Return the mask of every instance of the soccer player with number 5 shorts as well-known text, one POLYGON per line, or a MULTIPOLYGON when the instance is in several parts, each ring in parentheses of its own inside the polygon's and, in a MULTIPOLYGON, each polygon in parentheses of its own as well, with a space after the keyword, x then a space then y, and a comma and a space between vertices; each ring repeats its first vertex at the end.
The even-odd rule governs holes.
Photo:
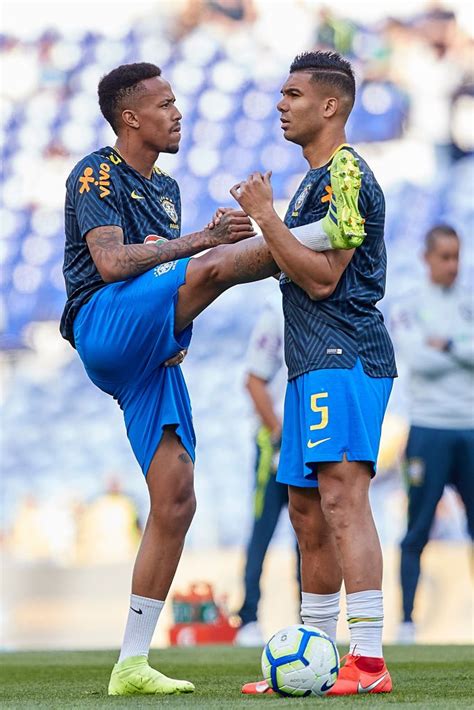
MULTIPOLYGON (((302 564, 302 592, 301 617, 304 623, 320 628, 335 640, 342 580, 347 594, 347 619, 350 631, 350 650, 329 695, 390 692, 393 684, 383 658, 382 553, 367 494, 371 478, 375 475, 382 423, 396 371, 392 345, 376 303, 383 297, 385 285, 384 196, 370 168, 346 142, 345 125, 355 99, 355 82, 351 65, 336 53, 310 52, 296 57, 284 86, 278 107, 285 139, 300 145, 310 168, 288 207, 284 222, 275 214, 270 177, 255 174, 231 190, 242 209, 256 221, 281 272, 280 280, 285 320, 285 354, 289 375, 284 411, 282 444, 277 480, 289 485, 289 514, 299 542, 302 564), (305 248, 313 242, 304 227, 322 221, 327 235, 327 251, 318 253, 305 248), (300 229, 296 239, 289 230, 300 229)), ((246 684, 241 691, 248 694, 272 692, 265 682, 246 684)))
MULTIPOLYGON (((101 148, 79 161, 67 180, 65 211, 65 244, 64 273, 68 298, 61 321, 61 334, 75 347, 93 384, 116 399, 123 412, 128 438, 147 482, 150 498, 150 512, 134 568, 129 612, 119 659, 111 674, 108 695, 173 694, 193 692, 193 683, 169 678, 148 665, 148 654, 152 637, 176 570, 195 509, 193 478, 195 443, 190 401, 180 365, 191 340, 193 320, 228 287, 265 278, 279 271, 264 238, 255 236, 249 217, 240 210, 220 209, 203 230, 180 237, 180 195, 177 183, 154 165, 160 153, 175 153, 179 150, 181 117, 170 84, 162 78, 160 68, 147 62, 119 66, 101 79, 98 89, 100 109, 118 137, 114 146, 101 148), (206 250, 198 259, 189 258, 206 250)), ((325 248, 328 237, 320 223, 303 236, 323 243, 310 248, 325 248)), ((339 227, 333 223, 329 230, 332 239, 338 239, 339 227)))

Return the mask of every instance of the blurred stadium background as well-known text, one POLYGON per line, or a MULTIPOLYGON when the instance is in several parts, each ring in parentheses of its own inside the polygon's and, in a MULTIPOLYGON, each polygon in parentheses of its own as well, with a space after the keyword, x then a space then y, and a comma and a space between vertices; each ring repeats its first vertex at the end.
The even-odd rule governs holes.
MULTIPOLYGON (((229 187, 251 171, 272 169, 274 190, 282 209, 307 169, 297 147, 283 141, 275 109, 281 83, 296 52, 315 47, 337 49, 351 59, 357 72, 358 98, 349 126, 349 138, 369 162, 386 192, 389 269, 384 314, 421 275, 420 246, 425 230, 440 221, 452 224, 463 238, 462 277, 472 284, 474 207, 472 3, 459 1, 427 5, 418 1, 352 2, 345 0, 326 6, 316 0, 137 0, 129 4, 102 2, 47 3, 3 2, 0 40, 2 117, 0 342, 1 380, 1 500, 0 533, 2 559, 1 644, 4 648, 109 647, 120 643, 138 531, 147 515, 147 495, 141 474, 129 450, 118 407, 90 384, 74 351, 59 337, 58 322, 65 298, 62 275, 64 178, 82 155, 115 140, 97 107, 96 89, 99 77, 120 63, 143 60, 157 63, 171 82, 184 118, 180 154, 160 158, 159 165, 179 180, 183 205, 183 233, 202 227, 217 206, 230 204, 229 187)), ((241 599, 242 550, 250 527, 253 455, 250 405, 243 388, 243 359, 248 337, 263 298, 278 285, 274 281, 230 290, 197 321, 192 347, 184 366, 193 402, 198 444, 196 479, 198 506, 174 589, 200 578, 211 581, 233 611, 241 599)), ((418 608, 420 642, 472 642, 472 604, 465 519, 454 491, 445 492, 431 536, 436 540, 426 552, 418 608)), ((401 460, 406 432, 403 365, 386 422, 380 469, 372 490, 375 513, 386 556, 387 640, 391 641, 399 618, 398 561, 397 544, 405 528, 405 505, 401 460)), ((282 519, 266 566, 263 583, 262 621, 266 633, 296 620, 297 606, 290 525, 282 519)), ((166 645, 170 611, 154 641, 166 645)))

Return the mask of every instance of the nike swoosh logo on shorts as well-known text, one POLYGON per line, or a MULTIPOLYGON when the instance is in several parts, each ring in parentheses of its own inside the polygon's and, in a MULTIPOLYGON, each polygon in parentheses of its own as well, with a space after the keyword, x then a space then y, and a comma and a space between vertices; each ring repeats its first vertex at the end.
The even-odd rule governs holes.
POLYGON ((358 687, 358 692, 359 694, 368 693, 382 683, 385 678, 386 678, 387 674, 388 673, 384 673, 383 675, 372 683, 365 687, 361 685, 360 681, 359 680, 358 687))
POLYGON ((330 440, 332 438, 330 437, 323 439, 316 442, 312 442, 311 440, 308 440, 307 445, 308 448, 313 448, 319 445, 320 444, 330 440))

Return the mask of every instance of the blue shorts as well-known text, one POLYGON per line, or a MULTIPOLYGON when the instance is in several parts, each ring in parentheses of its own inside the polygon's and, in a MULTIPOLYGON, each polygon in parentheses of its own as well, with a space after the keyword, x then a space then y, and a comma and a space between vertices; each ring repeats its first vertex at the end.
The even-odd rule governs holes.
POLYGON ((162 367, 165 361, 190 345, 192 324, 179 334, 174 334, 175 310, 180 286, 184 284, 189 259, 183 259, 158 266, 137 277, 103 287, 81 308, 74 322, 74 334, 76 347, 88 375, 94 384, 117 400, 123 412, 128 436, 135 456, 145 476, 162 437, 164 426, 173 426, 188 454, 195 460, 195 442, 190 399, 180 366, 162 367))
POLYGON ((277 478, 279 482, 294 486, 313 488, 317 486, 317 463, 322 462, 341 462, 344 456, 349 461, 367 461, 373 464, 374 474, 379 448, 382 424, 393 382, 393 378, 374 378, 366 375, 358 358, 353 369, 322 369, 309 372, 298 377, 288 383, 285 400, 282 442, 277 478))

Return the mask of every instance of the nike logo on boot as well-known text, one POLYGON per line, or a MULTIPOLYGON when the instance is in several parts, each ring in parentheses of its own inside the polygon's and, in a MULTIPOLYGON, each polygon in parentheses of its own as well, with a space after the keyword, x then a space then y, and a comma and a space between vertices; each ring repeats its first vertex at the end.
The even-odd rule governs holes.
POLYGON ((379 685, 384 681, 387 675, 385 672, 382 676, 367 686, 362 686, 360 682, 360 680, 358 684, 358 692, 359 694, 368 693, 378 686, 379 685))

